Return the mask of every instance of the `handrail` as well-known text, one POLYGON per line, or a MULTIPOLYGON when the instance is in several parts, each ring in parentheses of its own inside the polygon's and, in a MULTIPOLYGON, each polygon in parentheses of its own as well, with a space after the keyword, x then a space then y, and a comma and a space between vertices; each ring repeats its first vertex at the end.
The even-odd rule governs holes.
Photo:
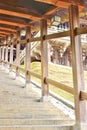
POLYGON ((56 81, 49 78, 46 78, 46 82, 55 86, 58 88, 59 88, 69 93, 74 94, 74 89, 73 88, 68 86, 56 81))
MULTIPOLYGON (((54 85, 55 87, 59 87, 58 88, 63 90, 73 95, 74 93, 74 88, 71 87, 63 84, 57 81, 53 80, 48 77, 46 78, 45 78, 44 82, 54 85)), ((34 72, 30 70, 25 70, 27 69, 21 68, 21 67, 10 63, 2 60, 1 61, 7 64, 11 65, 11 68, 13 66, 20 69, 21 70, 25 72, 27 72, 27 74, 32 75, 37 78, 42 79, 41 75, 34 72)), ((80 91, 80 99, 83 100, 87 100, 87 92, 85 91, 80 91)))
POLYGON ((87 92, 85 91, 81 91, 80 93, 81 97, 80 95, 81 99, 82 100, 87 100, 87 92))

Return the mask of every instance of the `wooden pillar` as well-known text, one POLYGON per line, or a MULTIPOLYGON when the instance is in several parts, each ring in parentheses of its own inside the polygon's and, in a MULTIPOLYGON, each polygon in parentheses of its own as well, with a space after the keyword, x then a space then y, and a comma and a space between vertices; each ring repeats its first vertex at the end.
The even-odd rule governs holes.
POLYGON ((55 56, 54 63, 57 64, 58 64, 58 52, 56 48, 54 51, 55 56))
POLYGON ((16 72, 16 76, 19 76, 20 75, 19 70, 19 68, 18 68, 20 65, 20 31, 18 31, 17 35, 17 39, 16 52, 16 66, 17 64, 16 72))
POLYGON ((2 59, 4 62, 4 45, 2 48, 2 59))
POLYGON ((0 61, 1 59, 1 46, 0 48, 0 61))
POLYGON ((79 16, 78 7, 73 5, 72 4, 69 8, 69 12, 70 28, 71 43, 72 55, 72 64, 73 76, 74 92, 75 109, 76 124, 76 128, 75 130, 77 130, 77 129, 80 130, 81 128, 81 122, 85 122, 87 120, 87 116, 86 105, 85 101, 81 101, 80 98, 80 91, 85 89, 84 84, 83 73, 82 58, 81 42, 80 36, 76 35, 78 36, 75 36, 75 31, 74 31, 76 27, 79 27, 79 16))
POLYGON ((48 41, 44 40, 44 36, 47 35, 47 20, 42 19, 41 22, 41 72, 42 78, 41 76, 42 80, 42 83, 41 81, 42 85, 42 97, 48 95, 49 91, 48 84, 45 83, 45 79, 48 75, 48 48, 47 50, 48 46, 47 48, 47 42, 48 41))
POLYGON ((6 62, 8 62, 8 44, 6 47, 5 59, 6 62))
MULTIPOLYGON (((30 54, 31 56, 31 43, 28 41, 30 40, 27 40, 26 47, 26 58, 25 63, 26 67, 25 65, 26 69, 26 86, 27 86, 29 82, 30 84, 30 76, 27 72, 28 69, 30 69, 31 58, 30 54)), ((29 39, 31 36, 31 28, 27 27, 26 32, 26 38, 29 39)))
POLYGON ((51 46, 49 42, 48 43, 48 62, 51 62, 51 51, 50 50, 51 46))
POLYGON ((13 44, 11 42, 10 49, 10 62, 12 65, 13 61, 13 44))

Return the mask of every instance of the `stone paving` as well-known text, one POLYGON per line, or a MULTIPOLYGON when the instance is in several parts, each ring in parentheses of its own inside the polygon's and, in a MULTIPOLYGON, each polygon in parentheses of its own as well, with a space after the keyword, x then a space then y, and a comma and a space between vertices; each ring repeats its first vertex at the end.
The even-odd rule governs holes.
POLYGON ((44 102, 46 101, 42 102, 37 99, 40 99, 41 95, 36 92, 32 89, 32 85, 30 84, 28 88, 25 88, 25 84, 23 82, 16 78, 16 79, 4 68, 0 65, 0 130, 45 130, 60 130, 58 129, 65 130, 71 130, 72 128, 73 121, 59 109, 53 105, 50 101, 44 102))

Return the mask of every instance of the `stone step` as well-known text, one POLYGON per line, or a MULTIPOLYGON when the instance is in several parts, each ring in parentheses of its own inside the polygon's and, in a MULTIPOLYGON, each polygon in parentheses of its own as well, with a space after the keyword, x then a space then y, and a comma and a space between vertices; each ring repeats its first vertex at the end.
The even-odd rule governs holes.
POLYGON ((68 125, 60 126, 62 125, 13 125, 15 126, 7 125, 2 125, 4 126, 0 126, 0 130, 72 130, 72 126, 68 125))
POLYGON ((72 120, 60 119, 62 118, 58 119, 54 118, 53 119, 47 118, 49 119, 45 118, 47 119, 37 119, 39 118, 35 119, 29 119, 27 118, 23 119, 19 119, 15 118, 17 119, 0 119, 0 126, 3 125, 68 125, 66 124, 70 125, 74 123, 74 121, 72 120))
MULTIPOLYGON (((48 114, 36 113, 32 113, 34 114, 30 113, 26 112, 27 113, 12 113, 8 112, 10 113, 0 113, 0 118, 14 118, 12 117, 16 118, 20 118, 18 117, 23 118, 62 118, 62 119, 66 117, 67 116, 62 115, 58 115, 51 113, 53 114, 48 114)), ((67 118, 68 120, 68 117, 67 118)))

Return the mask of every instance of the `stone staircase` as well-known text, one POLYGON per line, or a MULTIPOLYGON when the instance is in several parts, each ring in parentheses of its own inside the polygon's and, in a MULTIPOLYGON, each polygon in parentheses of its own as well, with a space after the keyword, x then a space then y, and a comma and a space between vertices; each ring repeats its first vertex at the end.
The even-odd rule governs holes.
POLYGON ((69 116, 64 114, 62 111, 52 104, 50 100, 46 102, 44 100, 43 102, 39 101, 39 100, 41 96, 39 93, 34 91, 31 84, 30 85, 29 87, 25 88, 24 87, 24 83, 18 79, 14 80, 11 75, 10 75, 4 70, 0 70, 0 91, 0 130, 72 130, 72 127, 74 123, 73 120, 71 120, 69 116))

